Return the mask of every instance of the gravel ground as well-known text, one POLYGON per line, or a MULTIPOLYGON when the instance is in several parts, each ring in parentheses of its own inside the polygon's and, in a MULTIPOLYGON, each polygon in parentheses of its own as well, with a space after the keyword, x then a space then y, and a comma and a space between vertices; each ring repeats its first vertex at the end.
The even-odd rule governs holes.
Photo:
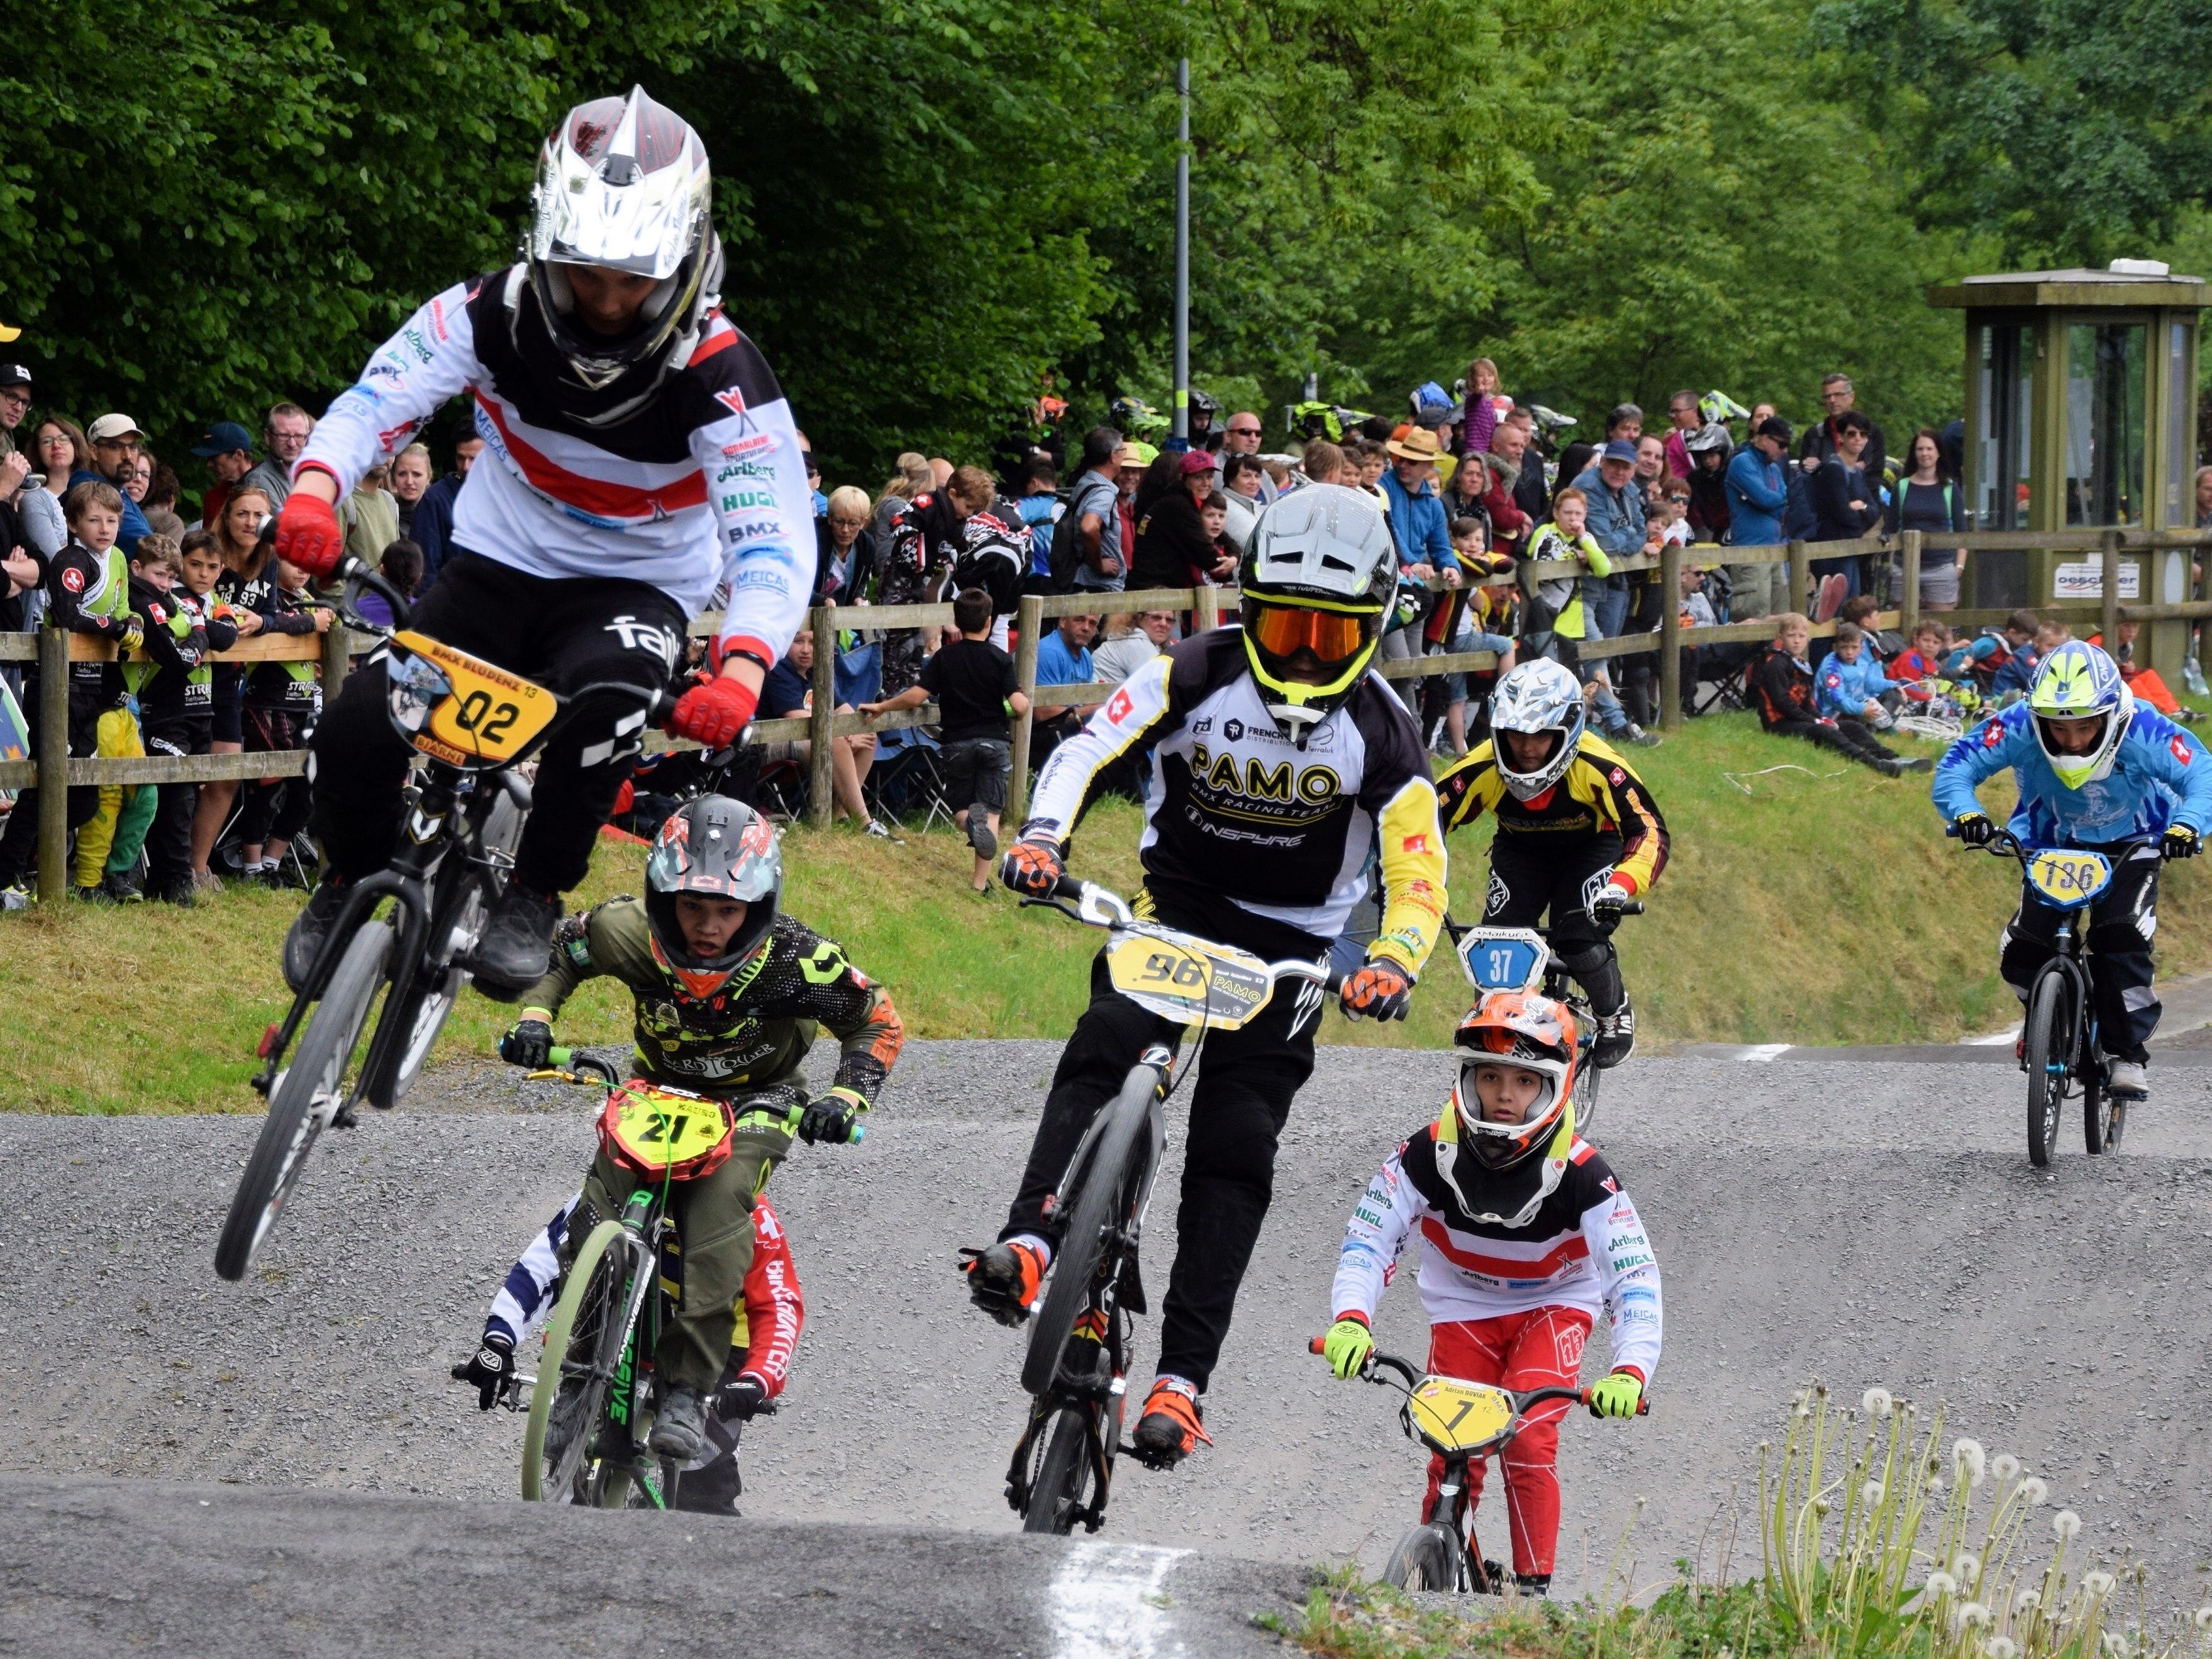
MULTIPOLYGON (((1815 1374, 1852 1397, 1871 1382, 1949 1408, 1951 1423, 2043 1473, 2102 1552, 2135 1551, 2151 1565, 2154 1603, 2197 1605, 2212 1563, 2212 1433, 2186 1391, 2212 1340, 2203 1278, 2212 1223, 2212 1068, 2169 1066, 2120 1156, 2033 1172, 2023 1155, 2020 1079, 2006 1066, 1639 1060, 1607 1079, 1604 1146, 1650 1220, 1666 1277, 1668 1340, 1650 1419, 1627 1425, 1572 1419, 1565 1435, 1563 1577, 1595 1585, 1625 1533, 1635 1584, 1662 1581, 1678 1556, 1712 1561, 1729 1492, 1756 1483, 1756 1443, 1773 1434, 1791 1389, 1815 1374)), ((520 1419, 482 1414, 446 1372, 468 1349, 491 1288, 526 1236, 574 1186, 588 1157, 592 1097, 485 1068, 434 1075, 406 1109, 327 1139, 254 1279, 234 1287, 212 1274, 213 1238, 258 1119, 0 1118, 0 1165, 11 1172, 23 1242, 0 1265, 0 1469, 495 1499, 514 1491, 520 1419)), ((861 1147, 797 1150, 771 1189, 792 1233, 811 1313, 785 1413, 748 1437, 749 1517, 1008 1531, 1000 1478, 1020 1418, 1016 1338, 969 1310, 954 1276, 955 1248, 994 1234, 1057 1050, 1045 1042, 913 1043, 861 1147)), ((1435 1109, 1445 1084, 1440 1056, 1329 1049, 1291 1120, 1268 1222, 1208 1406, 1217 1445, 1168 1477, 1125 1465, 1108 1536, 1292 1563, 1354 1556, 1375 1569, 1418 1501, 1421 1454, 1400 1437, 1387 1392, 1334 1382, 1303 1349, 1322 1324, 1342 1216, 1387 1147, 1435 1109)), ((1385 1346, 1420 1351, 1419 1298, 1401 1285, 1379 1321, 1385 1346)), ((1757 1559, 1748 1505, 1734 1565, 1757 1559)), ((1155 1220, 1171 1217, 1176 1169, 1170 1168, 1155 1220)), ((1485 1514, 1485 1543, 1504 1543, 1494 1505, 1485 1514)))

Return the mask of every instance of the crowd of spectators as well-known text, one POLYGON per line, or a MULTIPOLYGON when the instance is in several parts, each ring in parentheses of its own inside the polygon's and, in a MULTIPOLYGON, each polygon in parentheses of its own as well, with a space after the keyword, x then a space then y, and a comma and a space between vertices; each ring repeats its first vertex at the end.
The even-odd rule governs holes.
MULTIPOLYGON (((1770 726, 1887 768, 1905 765, 1876 738, 1948 686, 2002 698, 2044 642, 2036 620, 1953 641, 1938 614, 1959 605, 1965 553, 1942 540, 1969 527, 1956 428, 1916 430, 1895 457, 1842 374, 1820 384, 1822 417, 1799 434, 1769 404, 1678 391, 1655 431, 1635 404, 1614 405, 1588 439, 1567 418, 1509 395, 1492 360, 1477 358, 1454 393, 1425 385, 1401 420, 1309 403, 1292 411, 1289 443, 1270 450, 1262 416, 1194 397, 1188 447, 1168 440, 1165 420, 1133 398, 1115 404, 1111 422, 1063 438, 1054 399, 980 465, 908 453, 872 491, 848 480, 827 490, 808 449, 818 542, 814 599, 839 608, 835 706, 878 717, 936 701, 941 717, 933 737, 900 723, 839 737, 829 771, 837 815, 888 836, 878 785, 908 749, 930 750, 933 784, 976 849, 979 889, 1006 799, 1016 612, 1024 592, 1089 595, 1096 605, 1058 619, 1037 648, 1039 686, 1110 688, 1194 626, 1195 607, 1130 610, 1122 593, 1229 586, 1261 510, 1285 493, 1326 483, 1372 493, 1398 544, 1401 584, 1378 652, 1384 664, 1486 651, 1496 668, 1401 677, 1394 683, 1439 753, 1459 754, 1482 738, 1488 684, 1519 658, 1553 656, 1583 678, 1595 726, 1626 744, 1655 744, 1657 651, 1591 653, 1596 642, 1656 632, 1669 603, 1688 626, 1770 619, 1771 645, 1684 652, 1684 713, 1699 712, 1699 682, 1720 673, 1770 726), (1906 641, 1861 625, 1899 599, 1900 562, 1862 551, 1812 559, 1813 584, 1796 592, 1786 561, 1730 559, 1730 548, 1848 541, 1920 531, 1920 632, 1906 641), (951 627, 870 629, 864 606, 947 605, 951 627), (1811 619, 1845 618, 1817 671, 1806 659, 1811 619), (1680 590, 1664 593, 1652 556, 1670 543, 1685 549, 1680 590)), ((191 494, 127 414, 110 410, 82 425, 38 404, 30 369, 0 362, 0 631, 33 629, 44 616, 92 632, 128 615, 139 637, 181 622, 202 651, 221 640, 328 629, 331 611, 258 544, 316 421, 300 404, 276 403, 258 426, 217 419, 191 449, 191 494), (86 567, 104 610, 56 588, 68 558, 94 551, 79 520, 115 496, 114 582, 86 567)), ((187 902, 224 877, 295 882, 306 786, 279 774, 262 781, 159 791, 160 856, 149 853, 159 895, 187 902)), ((72 686, 72 719, 88 754, 160 742, 184 753, 296 749, 315 714, 314 674, 306 662, 166 670, 192 684, 192 717, 179 730, 100 735, 117 684, 72 686)), ((434 585, 451 550, 453 501, 483 443, 468 435, 440 461, 420 442, 371 471, 339 506, 349 549, 410 595, 434 585)), ((767 682, 763 718, 803 716, 813 708, 815 639, 807 635, 767 682)), ((1097 690, 1041 695, 1031 754, 1040 760, 1099 704, 1097 690)), ((108 805, 125 827, 100 871, 76 870, 81 889, 134 897, 132 817, 108 805)), ((29 853, 21 803, 0 850, 0 892, 17 888, 29 853)), ((805 774, 812 757, 806 740, 760 746, 759 760, 805 774)), ((15 665, 1 671, 27 729, 38 690, 15 665)), ((2212 467, 2196 477, 2199 520, 2212 522, 2212 467)), ((373 594, 362 605, 374 622, 390 616, 373 594)))

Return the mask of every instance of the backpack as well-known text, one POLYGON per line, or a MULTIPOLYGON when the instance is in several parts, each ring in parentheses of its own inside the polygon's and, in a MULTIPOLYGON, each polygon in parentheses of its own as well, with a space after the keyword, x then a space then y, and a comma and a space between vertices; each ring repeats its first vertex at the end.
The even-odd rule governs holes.
POLYGON ((1061 508, 1053 524, 1047 574, 1049 592, 1066 593, 1074 590, 1076 571, 1082 566, 1084 551, 1079 514, 1074 509, 1074 491, 1060 493, 1061 508))

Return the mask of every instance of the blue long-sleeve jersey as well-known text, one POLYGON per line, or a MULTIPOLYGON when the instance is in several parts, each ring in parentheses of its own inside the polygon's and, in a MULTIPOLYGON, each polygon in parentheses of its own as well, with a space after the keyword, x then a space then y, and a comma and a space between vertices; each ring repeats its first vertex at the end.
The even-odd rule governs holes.
POLYGON ((2021 800, 2007 827, 2029 848, 2103 845, 2160 836, 2175 821, 2206 836, 2212 833, 2212 757, 2195 736, 2149 706, 2137 702, 2107 775, 2074 790, 2062 784, 2041 751, 2028 706, 2017 703, 1954 743, 1936 768, 1932 793, 1935 805, 1948 821, 1980 810, 1974 787, 2008 766, 2014 769, 2021 800))
POLYGON ((1869 701, 1878 701, 1884 692, 1892 689, 1883 664, 1863 644, 1857 660, 1847 663, 1832 652, 1824 659, 1815 676, 1816 704, 1821 715, 1861 717, 1869 701))

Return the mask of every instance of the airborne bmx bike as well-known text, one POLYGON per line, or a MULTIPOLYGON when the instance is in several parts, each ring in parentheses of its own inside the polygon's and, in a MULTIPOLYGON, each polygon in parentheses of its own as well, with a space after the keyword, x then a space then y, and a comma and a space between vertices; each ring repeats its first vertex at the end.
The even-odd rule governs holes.
MULTIPOLYGON (((360 1102, 386 1109, 402 1097, 419 1073, 457 998, 471 981, 470 959, 491 907, 503 894, 532 799, 520 769, 588 702, 615 694, 638 700, 639 687, 625 681, 592 682, 563 699, 547 689, 404 627, 410 610, 403 596, 357 560, 344 561, 343 625, 384 637, 390 720, 416 752, 404 793, 405 828, 389 867, 355 883, 283 1022, 269 1026, 257 1051, 264 1063, 252 1085, 269 1100, 267 1117, 234 1195, 216 1248, 216 1269, 227 1280, 242 1278, 295 1191, 311 1148, 325 1127, 351 1127, 360 1102), (352 603, 363 586, 379 592, 392 608, 396 626, 382 629, 361 617, 352 603)), ((636 719, 648 723, 666 699, 653 691, 636 719)))
POLYGON ((1132 1317, 1148 1310, 1139 1266, 1139 1247, 1152 1185, 1165 1152, 1165 1103, 1188 1073, 1209 1030, 1237 1030, 1261 1015, 1284 980, 1301 980, 1334 989, 1339 979, 1324 963, 1296 959, 1269 963, 1243 951, 1137 918, 1124 900, 1103 887, 1063 877, 1054 898, 1026 900, 1107 932, 1106 963, 1115 989, 1167 1024, 1164 1035, 1145 1048, 1115 1098, 1099 1110, 1079 1142, 1045 1217, 1055 1248, 1043 1295, 1030 1327, 1021 1378, 1033 1407, 1008 1468, 1006 1497, 1029 1533, 1067 1534, 1079 1522, 1094 1532, 1103 1522, 1121 1438, 1132 1317))
MULTIPOLYGON (((551 1068, 532 1077, 604 1088, 607 1101, 597 1123, 600 1146, 610 1159, 641 1178, 617 1218, 600 1221, 577 1246, 547 1325, 537 1376, 516 1380, 531 1389, 522 1456, 521 1490, 525 1500, 605 1508, 671 1508, 675 1504, 681 1471, 678 1461, 650 1451, 647 1442, 660 1391, 652 1358, 675 1310, 664 1282, 663 1256, 677 1230, 667 1207, 673 1184, 708 1174, 729 1157, 738 1121, 731 1103, 638 1079, 619 1082, 612 1067, 557 1047, 549 1055, 551 1068)), ((771 1401, 753 1408, 758 1414, 774 1413, 771 1401)))
MULTIPOLYGON (((1428 1373, 1405 1359, 1376 1349, 1364 1361, 1359 1375, 1366 1381, 1390 1387, 1404 1395, 1399 1418, 1404 1432, 1443 1461, 1437 1498, 1428 1515, 1400 1539, 1382 1569, 1382 1581, 1404 1590, 1498 1592, 1500 1577, 1485 1560, 1474 1532, 1469 1468, 1485 1456, 1499 1456, 1525 1426, 1531 1411, 1550 1401, 1589 1401, 1589 1389, 1554 1385, 1522 1392, 1428 1373)), ((1310 1342, 1310 1352, 1322 1353, 1325 1340, 1317 1336, 1310 1342)), ((1638 1415, 1646 1414, 1649 1401, 1638 1401, 1638 1415)))
MULTIPOLYGON (((1587 998, 1551 951, 1549 928, 1460 926, 1447 915, 1444 924, 1468 979, 1478 994, 1499 991, 1540 994, 1565 1006, 1572 1015, 1577 1033, 1577 1061, 1571 1101, 1576 1132, 1588 1137, 1594 1129, 1600 1071, 1589 1060, 1597 1038, 1595 1018, 1587 998)), ((1623 916, 1644 914, 1642 902, 1631 900, 1616 912, 1623 916)))
POLYGON ((2038 971, 2029 988, 2021 1035, 2021 1063, 2027 1079, 2027 1122, 2028 1154, 2034 1166, 2047 1167, 2058 1141, 2060 1117, 2068 1098, 2078 1090, 2081 1099, 2086 1152, 2093 1155, 2118 1149, 2124 1128, 2128 1097, 2112 1095, 2102 1058, 2090 965, 2087 913, 2112 883, 2115 866, 2146 843, 2141 841, 2117 844, 2112 853, 2075 848, 2027 849, 2008 830, 1994 830, 1984 850, 2021 865, 2027 886, 2061 914, 2052 956, 2038 971))

